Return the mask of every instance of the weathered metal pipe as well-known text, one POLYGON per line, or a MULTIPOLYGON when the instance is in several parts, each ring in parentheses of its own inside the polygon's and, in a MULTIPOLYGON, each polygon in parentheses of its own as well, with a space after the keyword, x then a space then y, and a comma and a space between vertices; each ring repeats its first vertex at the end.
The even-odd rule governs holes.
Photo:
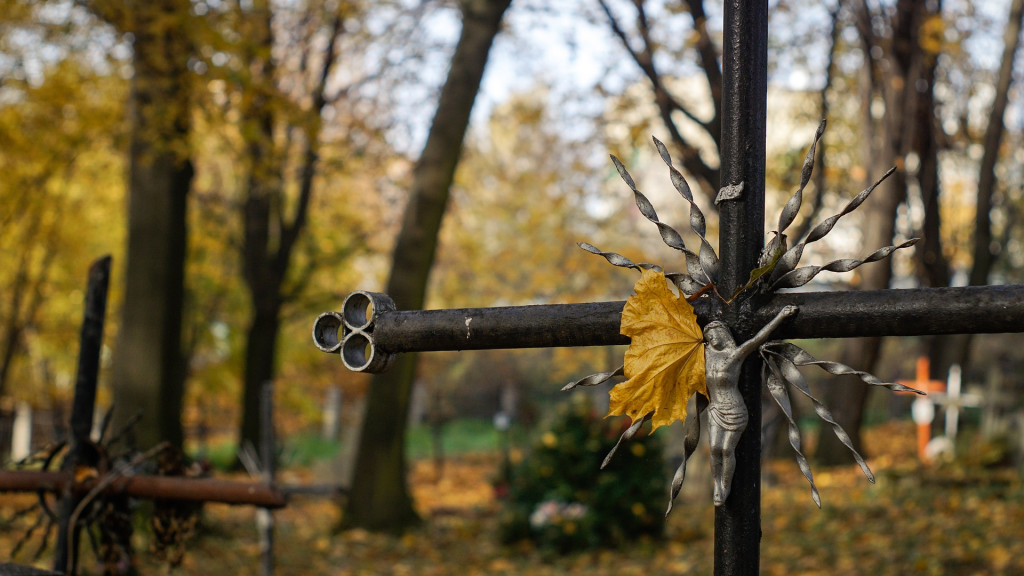
MULTIPOLYGON (((720 263, 718 290, 731 295, 746 282, 757 263, 764 241, 767 83, 768 0, 726 0, 723 4, 722 78, 720 159, 722 192, 718 195, 720 263)), ((751 354, 741 369, 738 386, 748 413, 748 423, 735 448, 735 468, 730 496, 715 511, 714 572, 715 576, 754 576, 759 573, 761 449, 760 437, 762 384, 760 359, 751 354)), ((742 313, 743 307, 735 303, 724 311, 725 320, 737 338, 745 340, 760 328, 742 313)), ((747 302, 757 311, 760 301, 747 302)))
MULTIPOLYGON (((237 505, 251 505, 269 508, 280 508, 286 505, 285 497, 279 490, 264 484, 237 482, 217 479, 136 475, 119 478, 102 492, 106 494, 125 494, 134 498, 176 500, 198 502, 213 502, 237 505)), ((56 471, 0 471, 0 492, 33 492, 40 490, 59 493, 70 487, 75 494, 85 494, 101 480, 95 479, 74 483, 70 474, 56 471)))
POLYGON ((378 319, 373 336, 376 344, 389 352, 400 352, 416 350, 469 350, 478 349, 560 347, 629 344, 629 338, 619 334, 620 317, 625 301, 609 302, 422 311, 388 313, 378 319))
MULTIPOLYGON (((745 313, 753 330, 764 325, 786 305, 797 305, 800 312, 777 330, 775 337, 781 339, 1024 332, 1024 285, 862 291, 782 293, 764 301, 756 311, 745 313)), ((373 345, 388 354, 407 352, 612 345, 629 343, 629 339, 619 333, 620 317, 624 301, 592 303, 413 311, 390 311, 377 316, 371 336, 373 345)), ((720 302, 704 297, 693 305, 702 325, 721 314, 720 302)), ((340 348, 324 344, 323 348, 336 352, 340 348)))
POLYGON ((763 304, 754 315, 754 325, 763 325, 785 305, 794 304, 800 308, 797 316, 780 327, 774 337, 780 339, 961 334, 966 333, 1009 333, 1024 332, 1024 285, 968 287, 801 293, 779 294, 763 304))

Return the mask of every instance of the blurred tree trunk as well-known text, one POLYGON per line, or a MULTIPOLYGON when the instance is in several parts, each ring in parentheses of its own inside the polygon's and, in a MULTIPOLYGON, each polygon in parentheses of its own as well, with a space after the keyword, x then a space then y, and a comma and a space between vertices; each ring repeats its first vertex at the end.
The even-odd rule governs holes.
POLYGON ((920 277, 927 286, 936 287, 947 287, 950 283, 950 273, 949 264, 943 250, 941 230, 940 194, 941 190, 938 170, 939 136, 938 120, 935 114, 934 84, 935 72, 935 61, 927 67, 925 79, 928 83, 929 89, 918 94, 919 103, 917 111, 915 142, 915 150, 920 158, 916 176, 924 209, 924 218, 923 227, 920 233, 921 241, 916 247, 915 252, 916 263, 920 277))
POLYGON ((135 429, 137 442, 143 449, 165 439, 180 447, 183 437, 180 419, 184 377, 181 347, 184 274, 187 235, 186 206, 193 175, 187 143, 190 127, 190 73, 187 63, 193 50, 187 27, 190 7, 188 0, 156 0, 132 4, 130 15, 114 1, 99 13, 122 31, 134 34, 133 74, 130 88, 129 211, 124 301, 115 352, 112 381, 118 421, 124 421, 140 408, 147 412, 135 429))
POLYGON ((47 234, 41 233, 42 215, 37 212, 30 215, 32 219, 22 239, 23 249, 10 291, 10 299, 8 315, 2 331, 3 345, 0 349, 0 398, 8 393, 8 378, 17 353, 23 349, 25 331, 35 323, 38 312, 43 302, 43 287, 47 282, 53 261, 57 253, 54 243, 54 234, 52 230, 47 234), (32 257, 37 246, 41 246, 43 253, 42 260, 35 275, 32 274, 32 257))
MULTIPOLYGON (((941 190, 938 159, 940 134, 935 114, 934 83, 935 66, 933 62, 926 72, 929 89, 919 94, 916 142, 915 148, 920 159, 916 179, 919 185, 924 212, 923 228, 918 235, 922 238, 915 251, 916 268, 923 284, 932 287, 948 287, 951 281, 950 265, 944 253, 941 232, 941 190)), ((926 350, 930 360, 932 378, 948 369, 941 366, 947 361, 945 351, 949 342, 949 337, 934 337, 926 339, 926 350)))
POLYGON ((244 133, 252 135, 247 145, 249 170, 242 209, 244 236, 242 254, 245 282, 250 294, 252 309, 246 342, 240 440, 260 445, 260 397, 263 384, 275 378, 276 346, 280 325, 281 308, 289 299, 284 289, 295 246, 306 225, 319 158, 321 115, 327 103, 326 86, 335 58, 336 41, 343 28, 342 7, 336 8, 328 26, 328 41, 323 51, 322 66, 313 85, 307 122, 300 127, 293 125, 282 111, 282 103, 274 101, 277 91, 277 71, 273 56, 272 11, 268 2, 257 2, 247 19, 246 34, 251 43, 247 45, 245 59, 253 75, 245 86, 244 133), (285 216, 289 145, 276 145, 274 139, 275 129, 282 128, 289 134, 301 132, 303 150, 299 155, 298 193, 291 220, 285 216))
MULTIPOLYGON (((969 277, 969 284, 975 286, 988 284, 988 279, 995 262, 995 255, 1002 247, 993 237, 991 226, 991 213, 996 187, 995 169, 1005 128, 1004 116, 1008 103, 1024 14, 1024 0, 1013 0, 1004 34, 1004 49, 995 87, 996 92, 983 141, 983 153, 979 167, 977 190, 973 255, 973 262, 969 277)), ((929 348, 932 378, 945 379, 951 365, 956 363, 966 370, 970 357, 973 334, 933 338, 929 348)), ((938 234, 938 223, 930 227, 938 234)))
MULTIPOLYGON (((478 92, 493 41, 499 31, 503 15, 512 0, 459 0, 463 26, 423 151, 413 170, 413 186, 394 251, 392 268, 386 290, 400 310, 422 309, 430 271, 435 257, 437 239, 473 105, 478 92)), ((416 364, 415 354, 398 355, 388 372, 374 376, 371 382, 352 485, 349 493, 343 522, 346 527, 360 527, 375 530, 399 530, 417 521, 407 488, 405 462, 405 433, 416 364)))
MULTIPOLYGON (((861 208, 863 249, 866 253, 893 243, 897 206, 906 199, 906 179, 904 159, 912 144, 907 134, 912 133, 917 117, 918 98, 907 97, 916 90, 922 90, 918 81, 926 81, 924 72, 936 55, 925 51, 920 40, 920 32, 925 19, 939 9, 936 2, 929 11, 926 1, 898 0, 893 15, 888 17, 870 8, 864 0, 853 3, 854 16, 866 59, 862 113, 865 131, 862 163, 866 171, 865 184, 872 182, 894 164, 898 171, 878 187, 861 208), (877 129, 870 107, 877 91, 885 105, 885 112, 877 129), (873 21, 883 18, 889 33, 878 37, 873 21), (876 62, 870 55, 879 53, 879 47, 883 57, 876 62)), ((855 377, 842 377, 828 388, 825 401, 838 423, 846 430, 857 450, 861 450, 861 428, 869 387, 855 377)), ((840 361, 860 370, 872 371, 878 360, 881 348, 881 338, 848 339, 840 361)), ((814 458, 822 465, 835 465, 853 462, 852 453, 832 434, 822 433, 814 458)), ((858 290, 888 289, 892 274, 891 259, 887 259, 858 269, 858 290)))

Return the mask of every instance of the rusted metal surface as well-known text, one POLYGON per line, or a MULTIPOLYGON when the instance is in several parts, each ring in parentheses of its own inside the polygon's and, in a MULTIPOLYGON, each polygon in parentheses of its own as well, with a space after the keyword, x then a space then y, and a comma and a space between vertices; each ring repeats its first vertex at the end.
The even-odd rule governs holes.
MULTIPOLYGON (((137 475, 121 477, 113 482, 103 493, 121 493, 135 498, 176 500, 198 502, 212 502, 236 505, 251 505, 269 508, 280 508, 286 506, 286 499, 280 491, 264 484, 240 482, 217 479, 137 475)), ((49 492, 60 492, 70 486, 75 494, 85 494, 102 480, 96 478, 76 483, 69 474, 60 472, 0 471, 0 492, 33 492, 40 489, 49 492)))

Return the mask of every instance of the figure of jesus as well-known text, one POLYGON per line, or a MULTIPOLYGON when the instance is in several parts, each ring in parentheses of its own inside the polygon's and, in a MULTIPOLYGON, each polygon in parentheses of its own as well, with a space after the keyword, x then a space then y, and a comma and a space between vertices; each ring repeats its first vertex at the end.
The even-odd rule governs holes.
POLYGON ((738 387, 738 381, 743 361, 767 340, 772 332, 786 319, 797 312, 797 306, 787 306, 751 339, 737 346, 729 329, 724 323, 716 321, 707 324, 703 331, 706 340, 705 355, 706 382, 709 395, 709 421, 712 471, 714 480, 714 505, 721 506, 728 497, 735 468, 735 448, 748 422, 748 412, 738 387))

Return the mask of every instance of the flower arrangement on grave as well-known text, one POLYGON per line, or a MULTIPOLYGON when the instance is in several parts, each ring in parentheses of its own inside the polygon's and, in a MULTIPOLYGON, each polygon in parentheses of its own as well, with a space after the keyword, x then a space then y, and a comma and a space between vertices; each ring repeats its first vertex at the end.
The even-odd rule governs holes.
MULTIPOLYGON (((895 171, 895 167, 855 197, 840 212, 816 225, 803 240, 790 248, 785 232, 801 208, 803 191, 811 177, 816 146, 826 127, 823 119, 816 132, 802 168, 799 187, 783 208, 770 241, 766 244, 747 282, 730 294, 722 294, 717 287, 719 258, 705 237, 706 221, 684 177, 674 166, 665 144, 654 138, 658 152, 669 169, 671 182, 690 207, 690 227, 702 243, 697 253, 686 247, 680 233, 660 220, 651 202, 640 192, 622 162, 611 156, 617 171, 633 193, 636 204, 643 216, 656 225, 665 244, 683 253, 687 272, 665 272, 663 267, 649 263, 635 263, 619 254, 603 251, 582 241, 580 248, 605 258, 610 264, 642 272, 622 312, 621 333, 632 338, 622 366, 612 371, 594 374, 565 386, 563 390, 600 384, 620 375, 628 378, 611 389, 609 415, 628 415, 632 421, 604 462, 606 466, 621 443, 632 439, 649 420, 653 430, 679 419, 687 422, 683 461, 672 480, 667 516, 685 478, 686 462, 699 441, 701 412, 708 410, 715 506, 723 505, 730 492, 735 463, 735 447, 747 425, 748 413, 738 388, 740 366, 748 355, 758 350, 763 359, 762 381, 789 421, 789 436, 799 467, 810 484, 813 501, 820 507, 820 498, 807 460, 802 453, 799 430, 793 417, 787 384, 811 398, 816 412, 851 451, 869 481, 874 482, 873 474, 824 404, 814 397, 798 367, 815 365, 834 375, 855 375, 869 385, 919 392, 901 384, 883 382, 874 376, 836 362, 820 361, 792 343, 768 340, 772 332, 788 318, 800 313, 795 306, 786 306, 750 340, 737 344, 727 324, 716 319, 700 327, 692 305, 696 300, 717 298, 727 306, 752 296, 805 285, 822 272, 850 272, 863 264, 885 259, 896 250, 912 246, 917 239, 879 249, 863 259, 839 259, 820 266, 797 267, 807 245, 826 237, 839 219, 857 209, 880 183, 895 171), (696 395, 697 414, 687 416, 687 402, 696 395)), ((743 183, 722 188, 714 203, 739 197, 743 183)))
POLYGON ((666 488, 661 438, 638 434, 628 450, 607 467, 595 482, 593 472, 623 431, 623 419, 603 419, 585 398, 574 398, 573 402, 559 408, 546 428, 536 439, 528 455, 513 469, 510 490, 501 518, 501 539, 508 544, 528 539, 544 550, 560 553, 600 546, 616 546, 644 536, 657 537, 663 533, 664 516, 658 511, 666 488))

